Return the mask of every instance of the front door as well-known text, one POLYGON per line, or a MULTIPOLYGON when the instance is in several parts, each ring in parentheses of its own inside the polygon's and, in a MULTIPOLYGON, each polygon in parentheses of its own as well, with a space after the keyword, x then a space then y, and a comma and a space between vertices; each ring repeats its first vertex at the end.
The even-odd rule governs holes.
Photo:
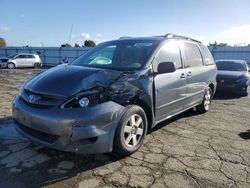
POLYGON ((18 55, 15 59, 16 63, 17 62, 16 66, 17 64, 17 67, 25 67, 27 62, 26 61, 26 55, 18 55))
POLYGON ((154 79, 155 93, 155 105, 156 121, 159 121, 165 119, 169 116, 179 112, 184 109, 184 104, 186 96, 186 89, 187 81, 185 69, 183 67, 182 61, 179 48, 176 42, 169 41, 163 45, 159 51, 153 63, 153 67, 155 72, 157 72, 157 68, 160 62, 174 62, 176 67, 176 71, 172 73, 158 74, 157 73, 154 79))

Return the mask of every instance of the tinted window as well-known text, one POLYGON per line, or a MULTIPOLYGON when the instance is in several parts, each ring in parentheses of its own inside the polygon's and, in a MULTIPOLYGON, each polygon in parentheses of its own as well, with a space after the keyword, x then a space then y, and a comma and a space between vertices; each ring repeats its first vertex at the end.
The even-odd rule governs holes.
POLYGON ((218 61, 217 63, 216 61, 217 68, 218 70, 233 71, 247 71, 247 69, 246 64, 237 62, 229 61, 218 61))
POLYGON ((186 67, 190 67, 201 66, 203 64, 202 59, 202 57, 199 49, 197 45, 192 43, 184 43, 183 46, 184 55, 186 64, 186 67))
POLYGON ((119 41, 114 41, 101 44, 92 50, 83 55, 73 62, 72 64, 77 65, 92 67, 123 70, 140 69, 147 61, 155 49, 158 44, 158 41, 144 40, 146 41, 140 40, 123 40, 119 41))
POLYGON ((155 68, 157 67, 159 63, 164 62, 174 62, 176 67, 176 69, 181 68, 182 68, 182 62, 180 54, 180 51, 178 46, 176 42, 168 42, 162 47, 156 57, 154 63, 155 61, 155 68))
POLYGON ((17 58, 24 59, 22 58, 26 58, 26 55, 19 55, 17 58))
POLYGON ((208 48, 206 46, 202 45, 200 45, 200 46, 202 53, 205 64, 206 65, 210 65, 214 64, 214 60, 212 55, 208 48))
POLYGON ((28 59, 29 58, 36 58, 32 55, 26 55, 28 59))

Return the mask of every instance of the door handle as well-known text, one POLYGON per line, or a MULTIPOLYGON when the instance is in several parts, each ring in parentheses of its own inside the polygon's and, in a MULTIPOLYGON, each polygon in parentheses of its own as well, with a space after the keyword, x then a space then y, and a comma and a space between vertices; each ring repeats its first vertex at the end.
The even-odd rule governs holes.
POLYGON ((192 76, 191 70, 190 72, 188 72, 187 76, 190 77, 192 76))
POLYGON ((185 73, 182 73, 180 77, 181 78, 185 78, 185 73))

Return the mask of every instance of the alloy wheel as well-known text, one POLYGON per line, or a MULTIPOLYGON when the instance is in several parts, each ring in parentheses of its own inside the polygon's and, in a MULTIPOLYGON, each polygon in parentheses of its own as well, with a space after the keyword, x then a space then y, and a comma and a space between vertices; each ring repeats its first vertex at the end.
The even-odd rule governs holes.
POLYGON ((211 95, 210 90, 207 90, 205 96, 204 103, 204 107, 206 111, 208 111, 210 107, 211 101, 211 95))
POLYGON ((133 114, 129 119, 124 127, 123 136, 124 142, 127 147, 136 147, 139 143, 143 135, 144 127, 144 125, 142 117, 138 114, 133 114))

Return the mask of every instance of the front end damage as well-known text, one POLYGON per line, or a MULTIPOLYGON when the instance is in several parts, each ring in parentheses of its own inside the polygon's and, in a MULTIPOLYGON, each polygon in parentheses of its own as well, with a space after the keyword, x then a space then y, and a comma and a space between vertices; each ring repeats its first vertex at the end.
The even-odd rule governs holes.
POLYGON ((93 107, 85 108, 66 109, 56 108, 44 110, 34 108, 25 104, 20 97, 17 97, 13 105, 13 116, 16 127, 19 132, 25 136, 47 147, 65 151, 88 154, 91 153, 104 153, 112 151, 114 134, 118 123, 125 108, 117 103, 111 101, 103 103, 93 107))
MULTIPOLYGON (((152 96, 152 79, 147 75, 147 71, 136 73, 125 72, 114 73, 104 70, 90 70, 93 72, 84 77, 81 73, 81 68, 72 67, 75 71, 71 69, 66 74, 71 71, 71 75, 68 75, 68 80, 47 89, 45 87, 46 82, 56 83, 56 76, 53 72, 51 80, 47 80, 51 71, 40 74, 27 83, 13 102, 13 116, 16 127, 19 132, 30 139, 47 147, 65 151, 88 154, 95 153, 102 153, 111 152, 113 148, 113 141, 116 129, 119 122, 126 109, 126 105, 132 104, 145 105, 144 110, 152 114, 152 101, 150 96, 152 96), (85 98, 90 102, 84 108, 80 105, 79 101, 85 98), (78 80, 79 85, 72 85, 73 80, 78 80), (30 101, 30 96, 35 97, 34 101, 30 101), (41 90, 49 91, 50 94, 45 93, 41 90), (79 76, 85 78, 79 81, 79 76), (47 74, 44 79, 43 74, 47 74), (69 90, 73 91, 72 95, 69 90), (67 96, 63 95, 67 92, 67 96)), ((58 77, 62 79, 63 70, 58 77)), ((86 73, 86 69, 82 72, 86 73)))

